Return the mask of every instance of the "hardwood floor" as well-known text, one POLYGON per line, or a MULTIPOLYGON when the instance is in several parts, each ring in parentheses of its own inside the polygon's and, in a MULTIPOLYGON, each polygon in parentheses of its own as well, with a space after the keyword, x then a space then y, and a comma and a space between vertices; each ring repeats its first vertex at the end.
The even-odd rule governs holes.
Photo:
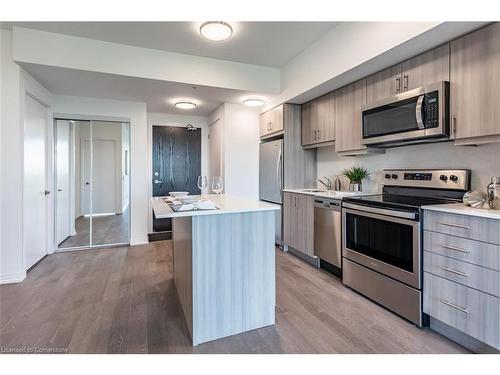
POLYGON ((23 283, 0 286, 0 352, 26 348, 48 350, 56 348, 61 352, 80 353, 465 353, 465 349, 428 329, 419 329, 342 285, 338 279, 324 271, 316 269, 290 254, 277 250, 277 312, 276 325, 203 344, 193 348, 172 279, 172 252, 170 240, 141 246, 68 252, 50 255, 31 271, 23 283))
MULTIPOLYGON (((92 245, 117 244, 129 243, 129 216, 128 209, 121 214, 101 216, 94 216, 92 219, 92 245)), ((76 234, 69 237, 59 244, 58 248, 69 248, 83 246, 90 246, 90 218, 81 216, 75 220, 75 228, 76 234)))

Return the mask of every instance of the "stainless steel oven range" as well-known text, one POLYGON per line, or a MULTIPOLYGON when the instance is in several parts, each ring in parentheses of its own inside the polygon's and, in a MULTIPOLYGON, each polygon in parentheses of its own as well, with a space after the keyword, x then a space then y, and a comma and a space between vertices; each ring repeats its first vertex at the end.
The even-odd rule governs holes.
POLYGON ((425 205, 459 202, 470 185, 470 170, 418 170, 383 170, 384 185, 382 194, 344 198, 342 212, 343 234, 342 238, 343 274, 344 284, 374 300, 419 326, 424 324, 422 309, 422 234, 423 220, 421 207, 425 205))

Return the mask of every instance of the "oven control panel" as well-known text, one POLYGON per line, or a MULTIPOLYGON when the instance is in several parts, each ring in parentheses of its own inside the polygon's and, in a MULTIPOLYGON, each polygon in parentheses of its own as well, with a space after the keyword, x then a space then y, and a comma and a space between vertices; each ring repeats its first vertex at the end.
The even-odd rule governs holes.
POLYGON ((420 181, 422 180, 427 181, 431 181, 432 179, 432 173, 424 173, 414 172, 410 172, 408 173, 404 173, 404 180, 413 180, 420 181))
POLYGON ((436 188, 459 190, 468 190, 470 187, 470 170, 402 170, 388 169, 382 171, 382 184, 389 186, 421 187, 436 188))

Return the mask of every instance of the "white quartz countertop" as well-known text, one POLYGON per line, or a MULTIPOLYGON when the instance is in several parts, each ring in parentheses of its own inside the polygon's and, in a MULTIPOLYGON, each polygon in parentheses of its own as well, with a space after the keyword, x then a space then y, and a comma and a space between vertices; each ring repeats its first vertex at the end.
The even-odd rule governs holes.
POLYGON ((238 197, 225 194, 217 195, 203 195, 199 198, 210 200, 216 204, 219 209, 209 210, 173 211, 168 204, 163 201, 163 197, 152 197, 152 204, 155 215, 157 219, 168 218, 198 216, 223 214, 262 211, 271 211, 280 210, 280 205, 273 204, 253 199, 238 197))
POLYGON ((376 193, 355 192, 347 191, 337 191, 329 190, 331 191, 316 189, 283 189, 283 191, 293 193, 303 194, 308 195, 325 198, 339 199, 343 199, 345 197, 359 196, 366 195, 372 195, 376 193), (318 191, 310 191, 312 190, 320 190, 318 191))
POLYGON ((495 210, 487 208, 475 208, 465 205, 461 203, 453 203, 451 204, 431 205, 422 207, 424 210, 437 211, 455 214, 459 214, 487 218, 500 220, 500 210, 495 210))

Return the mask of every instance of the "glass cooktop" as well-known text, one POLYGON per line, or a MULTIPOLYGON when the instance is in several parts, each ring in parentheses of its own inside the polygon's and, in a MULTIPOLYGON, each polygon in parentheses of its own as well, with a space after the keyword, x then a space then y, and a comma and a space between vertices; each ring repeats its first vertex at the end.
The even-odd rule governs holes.
POLYGON ((376 195, 372 195, 349 197, 344 198, 344 202, 348 202, 372 206, 401 209, 414 211, 415 210, 419 210, 421 206, 430 205, 452 203, 460 202, 456 199, 437 197, 428 197, 412 196, 388 194, 378 194, 376 195))

